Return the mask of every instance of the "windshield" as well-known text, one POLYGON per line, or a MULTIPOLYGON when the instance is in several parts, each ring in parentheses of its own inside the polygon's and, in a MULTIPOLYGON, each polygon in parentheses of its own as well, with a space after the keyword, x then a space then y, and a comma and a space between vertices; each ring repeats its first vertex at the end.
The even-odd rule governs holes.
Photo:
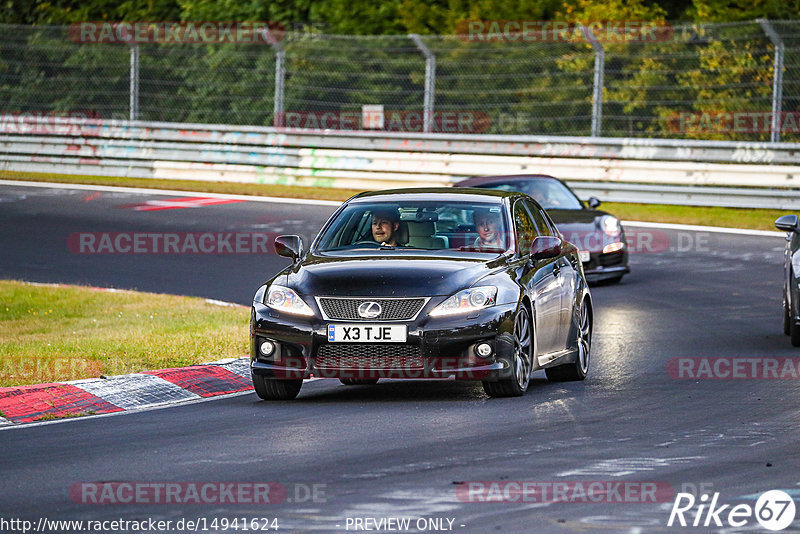
POLYGON ((501 253, 509 248, 507 223, 502 205, 498 203, 470 203, 455 201, 443 202, 421 201, 404 201, 400 202, 351 203, 342 210, 320 236, 317 248, 318 252, 353 249, 414 249, 501 253))
POLYGON ((509 182, 493 183, 479 186, 482 188, 495 189, 510 191, 517 191, 525 193, 532 197, 545 209, 563 209, 576 210, 583 209, 583 206, 578 198, 563 184, 557 180, 549 179, 529 179, 529 180, 509 182))

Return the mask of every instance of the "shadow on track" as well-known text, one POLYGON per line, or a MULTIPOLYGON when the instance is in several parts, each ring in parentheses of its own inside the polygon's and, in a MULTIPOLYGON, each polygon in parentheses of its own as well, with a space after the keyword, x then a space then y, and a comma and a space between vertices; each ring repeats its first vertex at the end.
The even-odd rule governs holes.
MULTIPOLYGON (((368 402, 374 403, 463 401, 491 401, 485 393, 480 382, 445 380, 418 381, 385 379, 374 385, 364 385, 348 386, 340 385, 337 379, 328 379, 304 384, 299 396, 294 401, 286 401, 287 404, 368 402)), ((526 396, 533 396, 537 391, 544 392, 549 390, 541 387, 550 383, 546 379, 533 377, 526 396)), ((522 399, 496 399, 491 402, 508 402, 522 399)), ((282 402, 264 401, 270 405, 282 402)))

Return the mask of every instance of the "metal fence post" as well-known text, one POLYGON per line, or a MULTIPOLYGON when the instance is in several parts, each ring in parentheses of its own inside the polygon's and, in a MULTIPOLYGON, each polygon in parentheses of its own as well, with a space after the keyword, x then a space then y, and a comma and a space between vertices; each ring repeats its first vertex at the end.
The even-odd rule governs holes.
POLYGON ((133 121, 138 120, 139 116, 139 45, 136 43, 132 43, 130 50, 130 68, 129 91, 129 120, 133 121))
POLYGON ((263 30, 266 41, 275 49, 275 81, 273 111, 273 127, 284 127, 284 95, 285 73, 285 51, 278 39, 271 32, 269 28, 264 28, 263 30))
POLYGON ((423 131, 426 133, 432 132, 434 120, 434 105, 435 87, 436 65, 436 58, 432 51, 427 47, 418 34, 411 34, 409 36, 424 56, 426 61, 423 113, 424 117, 423 126, 423 131))
POLYGON ((274 94, 273 121, 273 125, 277 127, 284 127, 284 94, 285 72, 285 50, 276 44, 277 49, 276 52, 275 89, 274 94))
POLYGON ((770 138, 771 142, 780 142, 781 132, 782 95, 783 83, 784 53, 784 44, 780 36, 774 29, 770 22, 766 19, 756 19, 775 47, 774 60, 772 107, 771 134, 770 138))
POLYGON ((602 122, 603 91, 604 83, 604 75, 605 53, 603 45, 598 41, 590 27, 583 26, 584 35, 591 45, 595 52, 593 89, 591 129, 591 136, 594 137, 600 136, 601 132, 602 122))

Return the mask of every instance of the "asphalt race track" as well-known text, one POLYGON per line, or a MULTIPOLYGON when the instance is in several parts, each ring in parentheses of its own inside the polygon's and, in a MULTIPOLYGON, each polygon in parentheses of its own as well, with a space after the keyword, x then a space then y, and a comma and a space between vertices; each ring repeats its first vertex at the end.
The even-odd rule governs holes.
MULTIPOLYGON (((800 358, 781 329, 782 238, 687 231, 644 229, 659 249, 630 254, 632 272, 620 285, 593 287, 596 316, 589 378, 583 383, 549 383, 540 371, 523 398, 488 400, 478 383, 385 381, 375 386, 346 387, 329 380, 308 381, 296 401, 267 403, 250 394, 151 411, 0 430, 0 517, 57 520, 191 520, 278 518, 279 531, 354 532, 358 519, 412 518, 410 532, 592 532, 729 531, 725 527, 666 527, 677 492, 718 494, 719 504, 754 504, 758 494, 777 488, 800 497, 800 379, 711 379, 676 374, 678 358, 725 358, 729 359, 800 358), (93 504, 74 490, 96 482, 163 483, 280 483, 287 496, 274 503, 159 503, 93 504), (636 488, 641 481, 669 491, 655 498, 611 492, 594 503, 571 490, 595 482, 606 488, 636 488), (513 491, 525 480, 549 489, 571 482, 569 497, 558 501, 513 491), (465 488, 500 488, 499 493, 465 492, 465 488)), ((2 186, 0 190, 0 278, 84 284, 203 296, 247 304, 258 285, 287 262, 273 254, 81 254, 67 246, 71 235, 84 232, 247 232, 298 233, 309 239, 332 211, 333 207, 244 202, 185 209, 135 210, 172 196, 2 186)), ((766 532, 753 517, 739 531, 766 532)), ((782 532, 800 532, 798 521, 782 532)))

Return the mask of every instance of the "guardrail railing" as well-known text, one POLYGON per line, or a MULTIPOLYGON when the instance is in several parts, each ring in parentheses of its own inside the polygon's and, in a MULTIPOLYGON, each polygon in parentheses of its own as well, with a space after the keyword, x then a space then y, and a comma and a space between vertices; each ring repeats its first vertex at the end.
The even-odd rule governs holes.
POLYGON ((258 183, 275 183, 365 189, 444 185, 472 176, 492 174, 550 174, 566 180, 583 194, 595 194, 610 200, 677 204, 800 209, 800 193, 792 189, 800 185, 800 143, 769 143, 535 136, 508 136, 297 130, 282 128, 58 118, 42 119, 19 117, 4 121, 0 115, 0 169, 22 171, 258 183))

